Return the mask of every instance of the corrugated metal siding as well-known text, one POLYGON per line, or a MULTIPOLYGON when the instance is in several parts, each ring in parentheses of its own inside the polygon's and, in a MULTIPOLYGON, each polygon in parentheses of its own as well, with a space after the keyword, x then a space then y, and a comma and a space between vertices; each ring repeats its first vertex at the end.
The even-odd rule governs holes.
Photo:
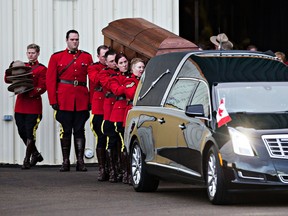
MULTIPOLYGON (((79 31, 80 37, 80 44, 79 48, 89 52, 93 55, 94 61, 96 61, 96 50, 99 45, 103 43, 103 36, 101 30, 108 25, 111 21, 122 18, 139 17, 143 18, 160 26, 176 34, 179 32, 178 4, 178 0, 81 0, 0 0, 0 29, 1 37, 0 70, 2 76, 12 60, 21 60, 26 61, 26 46, 33 42, 39 44, 41 48, 39 61, 47 66, 51 54, 55 52, 66 48, 65 35, 69 29, 75 29, 79 31)), ((25 147, 17 132, 17 128, 14 121, 3 121, 4 115, 13 115, 15 99, 12 93, 7 91, 7 86, 2 79, 0 90, 1 96, 0 103, 1 126, 0 137, 0 163, 18 164, 22 164, 25 151, 25 147)), ((54 119, 52 109, 49 104, 46 92, 42 97, 43 103, 43 118, 37 131, 37 139, 36 144, 45 159, 41 164, 61 164, 62 158, 59 140, 59 125, 54 119)), ((87 121, 86 128, 86 146, 95 150, 95 139, 90 129, 89 121, 87 121)), ((74 150, 72 147, 70 159, 72 163, 75 162, 74 150)), ((85 161, 91 163, 97 162, 96 157, 85 161)))

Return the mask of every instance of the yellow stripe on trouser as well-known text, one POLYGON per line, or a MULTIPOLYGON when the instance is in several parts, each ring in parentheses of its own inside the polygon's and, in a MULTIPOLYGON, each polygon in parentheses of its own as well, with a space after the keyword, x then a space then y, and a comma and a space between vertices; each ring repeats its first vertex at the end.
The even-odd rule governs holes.
MULTIPOLYGON (((104 135, 105 134, 104 131, 104 124, 106 120, 103 120, 101 126, 101 131, 104 135)), ((110 136, 107 136, 106 147, 105 149, 107 150, 108 149, 109 137, 110 136)))
POLYGON ((96 139, 95 140, 95 145, 97 146, 98 141, 98 137, 96 132, 95 131, 93 126, 93 122, 94 114, 92 114, 90 120, 90 127, 92 132, 96 139))
MULTIPOLYGON (((64 131, 62 126, 60 122, 59 125, 60 123, 60 139, 64 138, 63 137, 64 131)), ((56 118, 57 110, 54 110, 54 118, 56 121, 56 118)))
POLYGON ((36 131, 41 120, 40 117, 40 115, 38 115, 36 122, 36 124, 33 128, 33 140, 36 140, 36 131))
POLYGON ((115 128, 115 130, 119 135, 121 142, 121 152, 123 152, 125 146, 124 143, 124 139, 121 133, 119 132, 118 131, 117 124, 118 123, 114 122, 115 128))

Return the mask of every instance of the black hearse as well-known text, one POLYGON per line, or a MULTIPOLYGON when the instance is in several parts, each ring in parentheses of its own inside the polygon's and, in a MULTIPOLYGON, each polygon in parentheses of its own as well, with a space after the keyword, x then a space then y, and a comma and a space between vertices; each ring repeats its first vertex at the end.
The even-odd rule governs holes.
POLYGON ((209 199, 214 204, 220 204, 228 202, 230 192, 234 190, 266 188, 273 189, 280 188, 288 190, 288 67, 273 56, 258 52, 234 51, 198 51, 192 52, 170 53, 153 57, 148 63, 138 87, 134 100, 134 106, 127 116, 125 132, 125 143, 130 155, 133 187, 137 191, 156 191, 160 179, 170 180, 206 186, 209 199))

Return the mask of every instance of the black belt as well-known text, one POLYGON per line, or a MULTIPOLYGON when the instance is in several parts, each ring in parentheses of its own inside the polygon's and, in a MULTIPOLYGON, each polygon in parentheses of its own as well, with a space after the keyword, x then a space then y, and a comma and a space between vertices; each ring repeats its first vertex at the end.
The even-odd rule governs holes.
POLYGON ((116 96, 113 94, 114 93, 109 92, 108 91, 105 95, 106 98, 111 98, 116 96))
POLYGON ((116 96, 116 100, 126 100, 126 96, 116 96))
POLYGON ((88 84, 85 82, 80 82, 77 80, 72 80, 74 81, 69 80, 65 80, 61 79, 57 81, 60 83, 67 84, 71 84, 75 86, 85 86, 88 84))
POLYGON ((97 86, 99 87, 95 87, 94 90, 94 91, 101 92, 103 91, 103 87, 101 86, 97 86))

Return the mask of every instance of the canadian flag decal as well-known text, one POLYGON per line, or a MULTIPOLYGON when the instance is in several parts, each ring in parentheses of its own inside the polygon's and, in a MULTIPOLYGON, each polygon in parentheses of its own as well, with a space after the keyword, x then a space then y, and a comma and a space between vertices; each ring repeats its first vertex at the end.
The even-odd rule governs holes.
POLYGON ((216 118, 218 124, 218 128, 227 123, 231 121, 232 120, 227 111, 225 105, 225 98, 222 98, 220 101, 220 102, 217 113, 216 118))

